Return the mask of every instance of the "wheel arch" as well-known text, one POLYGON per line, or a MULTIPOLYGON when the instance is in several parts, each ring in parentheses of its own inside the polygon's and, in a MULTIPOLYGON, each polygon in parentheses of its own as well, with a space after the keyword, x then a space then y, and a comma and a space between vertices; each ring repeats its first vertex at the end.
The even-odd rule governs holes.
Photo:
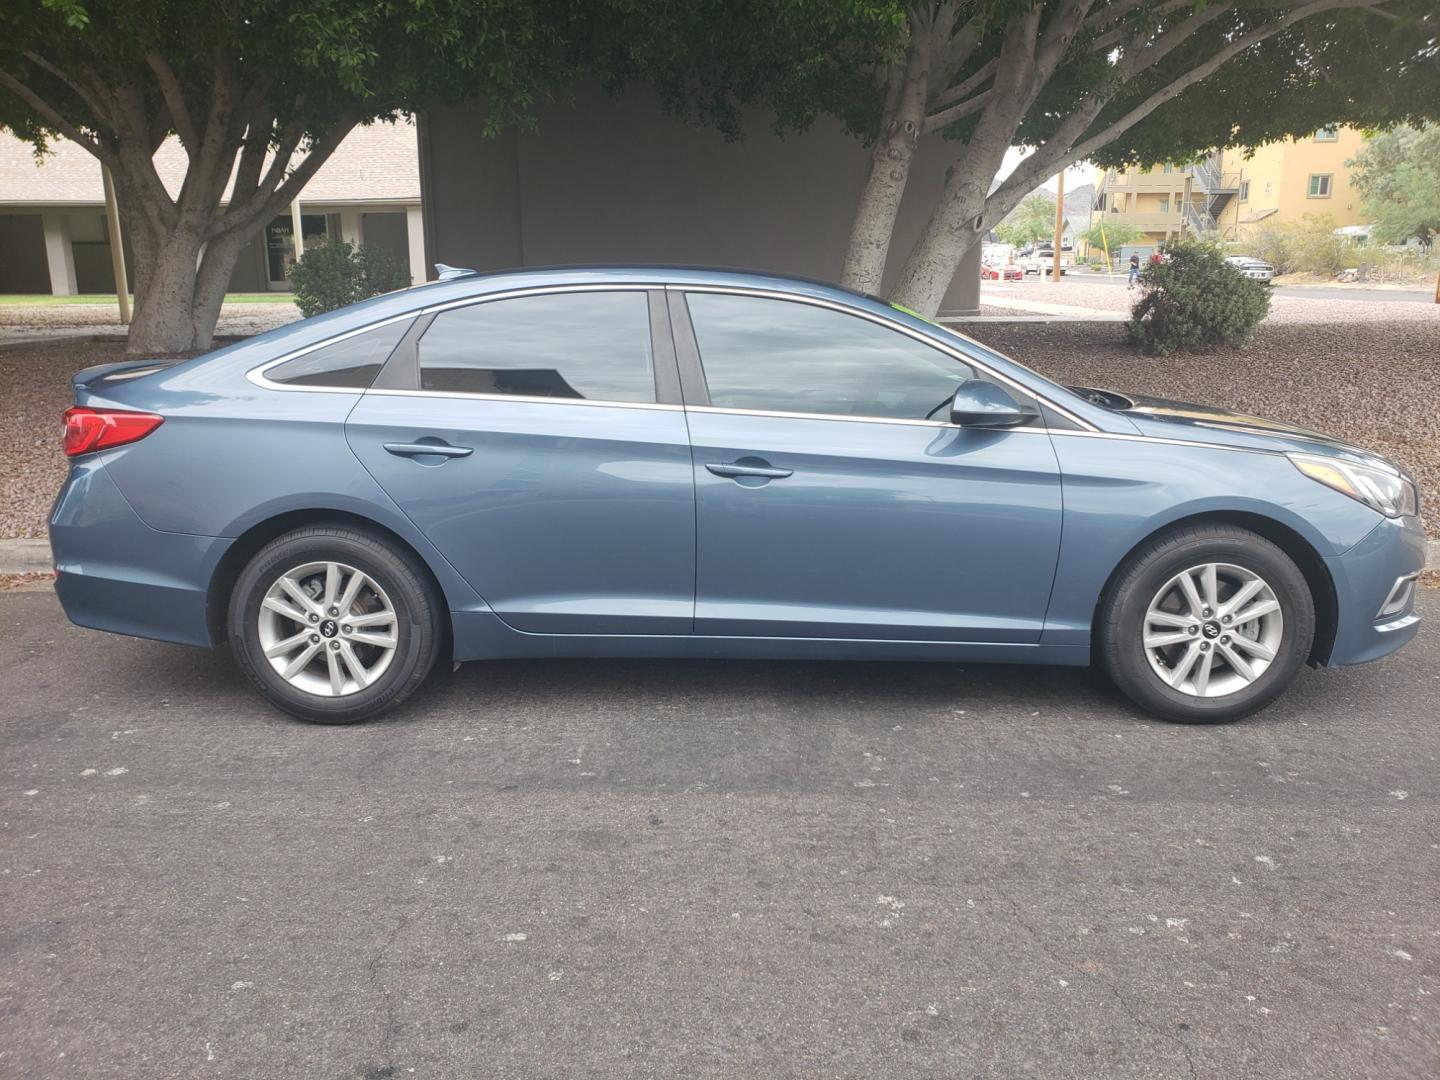
POLYGON ((206 616, 212 643, 219 645, 228 639, 226 624, 231 591, 242 570, 263 547, 279 536, 298 528, 333 525, 364 531, 385 541, 410 560, 448 616, 440 621, 445 631, 444 649, 449 650, 453 630, 446 593, 429 562, 405 537, 375 520, 353 512, 329 509, 298 509, 279 513, 253 524, 236 538, 219 561, 212 575, 207 591, 206 616))
POLYGON ((1226 524, 1252 531, 1275 544, 1293 560, 1305 578, 1315 606, 1316 626, 1308 661, 1312 665, 1324 664, 1333 649, 1338 625, 1338 602, 1333 579, 1321 555, 1307 539, 1291 527, 1273 518, 1252 512, 1231 510, 1211 510, 1197 513, 1165 523, 1138 539, 1115 565, 1097 599, 1091 622, 1092 660, 1099 641, 1099 620, 1120 573, 1140 548, 1169 533, 1191 526, 1209 524, 1226 524))

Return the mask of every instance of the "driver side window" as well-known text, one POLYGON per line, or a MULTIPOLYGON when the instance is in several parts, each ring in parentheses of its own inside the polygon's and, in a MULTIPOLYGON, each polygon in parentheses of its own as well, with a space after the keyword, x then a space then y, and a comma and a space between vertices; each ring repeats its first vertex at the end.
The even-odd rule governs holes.
POLYGON ((750 296, 691 292, 686 298, 713 407, 875 418, 918 420, 943 416, 957 386, 974 375, 973 369, 947 354, 906 335, 860 317, 804 303, 750 296))

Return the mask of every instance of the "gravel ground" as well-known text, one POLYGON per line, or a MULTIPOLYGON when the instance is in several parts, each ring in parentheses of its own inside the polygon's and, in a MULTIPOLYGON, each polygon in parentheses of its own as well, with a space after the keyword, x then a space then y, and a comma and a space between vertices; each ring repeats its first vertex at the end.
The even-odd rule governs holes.
MULTIPOLYGON (((1328 300, 1274 295, 1266 324, 1287 323, 1335 323, 1374 322, 1382 323, 1413 322, 1431 325, 1433 334, 1440 327, 1440 305, 1400 301, 1379 301, 1358 297, 1354 300, 1328 300)), ((1002 305, 1009 299, 1086 308, 1094 310, 1128 312, 1137 294, 1123 288, 1063 281, 1059 284, 1027 282, 988 282, 982 286, 982 298, 987 304, 1002 305)))
POLYGON ((1163 358, 1140 357, 1129 349, 1120 323, 968 323, 960 330, 1061 382, 1106 387, 1227 407, 1328 432, 1390 456, 1413 471, 1419 481, 1431 536, 1439 536, 1440 472, 1440 362, 1440 336, 1435 325, 1414 322, 1392 325, 1373 323, 1265 323, 1248 349, 1205 355, 1181 354, 1163 358))
MULTIPOLYGON (((0 306, 0 343, 31 338, 83 334, 125 334, 125 327, 118 322, 118 309, 109 304, 9 305, 0 306)), ((217 327, 217 335, 245 336, 263 332, 300 318, 299 312, 293 303, 237 303, 224 305, 217 327)))

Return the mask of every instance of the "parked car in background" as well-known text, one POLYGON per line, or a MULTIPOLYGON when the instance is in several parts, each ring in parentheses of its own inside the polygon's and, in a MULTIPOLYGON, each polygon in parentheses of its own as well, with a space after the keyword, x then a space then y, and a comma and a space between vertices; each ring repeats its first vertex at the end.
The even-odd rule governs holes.
POLYGON ((1004 265, 994 266, 982 263, 980 276, 982 280, 1023 280, 1025 273, 1018 265, 1004 265))
MULTIPOLYGON (((1048 274, 1053 275, 1055 258, 1053 246, 1046 246, 1035 250, 1022 264, 1023 269, 1025 274, 1043 275, 1048 274)), ((1060 274, 1067 274, 1072 262, 1072 254, 1063 248, 1060 255, 1060 274)))
POLYGON ((379 714, 414 692, 437 662, 516 657, 744 657, 1100 665, 1139 706, 1170 719, 1212 723, 1255 712, 1281 693, 1304 664, 1349 665, 1391 654, 1417 633, 1412 591, 1427 553, 1414 481, 1384 457, 1306 430, 1214 409, 1057 384, 973 340, 869 296, 772 274, 653 268, 466 273, 320 315, 188 360, 111 363, 77 373, 63 434, 71 466, 49 522, 58 597, 80 626, 206 647, 228 640, 238 667, 269 702, 307 721, 343 724, 379 714))
POLYGON ((1232 255, 1226 257, 1225 261, 1237 269, 1248 278, 1269 282, 1275 275, 1275 269, 1273 265, 1257 258, 1240 255, 1232 255))

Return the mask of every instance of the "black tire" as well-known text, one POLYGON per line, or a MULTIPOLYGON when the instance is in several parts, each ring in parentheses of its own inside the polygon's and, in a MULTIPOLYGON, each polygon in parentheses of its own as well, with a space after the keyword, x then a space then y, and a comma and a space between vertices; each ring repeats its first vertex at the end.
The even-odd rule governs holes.
POLYGON ((1219 723, 1238 719, 1262 709, 1285 691, 1309 656, 1315 631, 1315 607, 1308 583, 1294 561, 1273 542, 1240 527, 1215 524, 1182 527, 1148 541, 1125 562, 1105 592, 1097 622, 1098 661, 1118 688, 1143 709, 1165 720, 1194 724, 1219 723), (1208 563, 1233 564, 1261 577, 1273 589, 1283 621, 1283 635, 1268 668, 1244 688, 1216 697, 1203 697, 1173 688, 1153 669, 1142 641, 1149 603, 1169 580, 1187 569, 1208 563))
POLYGON ((410 558, 371 534, 352 527, 320 525, 293 530, 266 544, 242 570, 232 591, 227 615, 229 640, 239 668, 268 702, 299 719, 322 724, 348 724, 372 718, 399 705, 420 687, 431 670, 443 645, 442 607, 426 575, 410 558), (266 657, 260 642, 259 617, 267 591, 286 571, 310 562, 340 562, 361 571, 382 588, 395 612, 395 650, 389 664, 370 686, 340 696, 309 693, 287 682, 266 657))

